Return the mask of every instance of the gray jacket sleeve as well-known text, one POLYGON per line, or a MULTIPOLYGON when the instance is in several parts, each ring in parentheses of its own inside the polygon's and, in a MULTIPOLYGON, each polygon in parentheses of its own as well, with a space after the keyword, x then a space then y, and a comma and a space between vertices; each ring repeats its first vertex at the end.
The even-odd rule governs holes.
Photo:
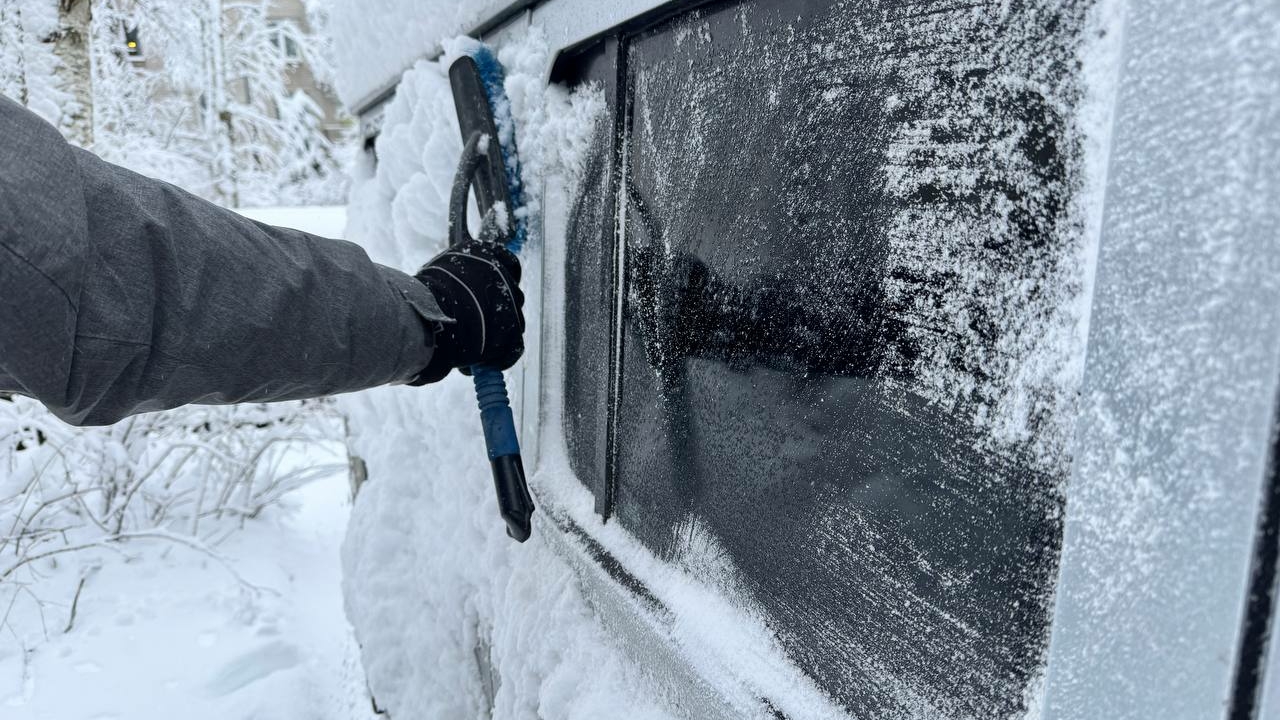
POLYGON ((12 101, 0 97, 0 389, 32 396, 71 424, 108 424, 130 414, 187 404, 285 400, 326 395, 412 379, 431 359, 433 321, 445 319, 426 287, 406 274, 373 263, 359 246, 253 222, 165 183, 136 175, 68 145, 56 130, 12 101))

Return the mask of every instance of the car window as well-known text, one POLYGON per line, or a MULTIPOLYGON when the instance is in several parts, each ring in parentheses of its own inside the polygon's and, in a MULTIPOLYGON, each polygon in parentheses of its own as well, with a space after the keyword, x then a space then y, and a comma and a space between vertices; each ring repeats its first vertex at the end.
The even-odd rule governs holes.
POLYGON ((1062 485, 1066 475, 1080 274, 1081 228, 1071 203, 1079 189, 1080 149, 1069 120, 1078 99, 1070 56, 1082 25, 1083 3, 1027 3, 996 21, 960 7, 819 1, 759 0, 711 5, 626 37, 611 68, 625 84, 614 109, 623 119, 608 145, 623 158, 603 172, 578 211, 584 229, 569 251, 570 301, 593 306, 570 312, 566 407, 570 440, 596 453, 574 469, 597 494, 597 505, 657 554, 761 612, 791 658, 837 700, 872 717, 903 713, 995 718, 1020 714, 1042 665, 1061 540, 1062 485))

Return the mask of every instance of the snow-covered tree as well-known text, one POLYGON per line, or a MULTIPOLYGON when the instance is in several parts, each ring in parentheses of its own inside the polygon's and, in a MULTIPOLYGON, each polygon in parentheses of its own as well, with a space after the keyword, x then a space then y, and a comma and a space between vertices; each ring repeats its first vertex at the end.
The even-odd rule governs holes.
POLYGON ((61 124, 65 106, 71 97, 58 85, 57 72, 60 63, 54 48, 60 26, 58 0, 3 0, 0 4, 0 93, 25 105, 54 124, 61 124))
POLYGON ((316 34, 304 32, 298 24, 272 20, 272 0, 208 0, 214 11, 220 6, 224 22, 221 47, 215 49, 226 81, 219 96, 219 113, 228 122, 228 144, 236 174, 232 190, 238 205, 305 204, 310 200, 341 201, 345 188, 333 181, 341 176, 333 144, 323 132, 323 111, 307 93, 288 89, 287 76, 304 62, 313 71, 326 72, 327 60, 316 34))
POLYGON ((324 134, 324 112, 305 92, 290 89, 289 77, 302 62, 320 79, 332 74, 323 39, 298 24, 277 21, 272 15, 273 0, 94 0, 92 21, 94 124, 94 150, 107 159, 178 184, 229 206, 336 203, 346 198, 339 148, 324 134))
POLYGON ((94 109, 93 150, 107 160, 173 183, 210 199, 220 199, 215 190, 210 139, 201 124, 199 88, 206 82, 200 71, 203 53, 200 16, 174 2, 144 2, 140 0, 94 0, 92 10, 91 30, 92 64, 92 97, 94 109))

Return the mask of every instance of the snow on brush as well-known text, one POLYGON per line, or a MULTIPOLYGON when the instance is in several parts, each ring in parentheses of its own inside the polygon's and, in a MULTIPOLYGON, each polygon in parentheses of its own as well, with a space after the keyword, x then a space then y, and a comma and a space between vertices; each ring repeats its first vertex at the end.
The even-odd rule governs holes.
MULTIPOLYGON (((360 490, 343 554, 346 605, 360 641, 373 697, 394 718, 604 718, 611 717, 668 718, 652 697, 652 687, 614 646, 589 609, 572 571, 537 532, 525 545, 510 541, 498 516, 470 378, 455 375, 429 388, 382 388, 342 399, 353 433, 353 451, 367 462, 370 480, 360 490)), ((447 197, 461 147, 446 71, 451 55, 437 62, 420 62, 403 77, 377 143, 378 167, 355 182, 347 236, 365 245, 375 260, 411 271, 445 246, 447 197)), ((601 103, 591 92, 570 97, 541 81, 546 51, 536 30, 518 45, 504 48, 498 55, 507 70, 506 88, 517 125, 517 140, 528 178, 551 172, 573 172, 601 103)), ((537 212, 536 195, 525 212, 537 212)))

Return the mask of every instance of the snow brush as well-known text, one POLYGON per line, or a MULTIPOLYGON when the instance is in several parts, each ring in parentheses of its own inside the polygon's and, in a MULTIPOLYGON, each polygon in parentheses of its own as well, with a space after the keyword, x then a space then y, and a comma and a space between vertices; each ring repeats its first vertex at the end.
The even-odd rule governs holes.
MULTIPOLYGON (((505 94, 503 68, 490 48, 478 42, 470 42, 448 71, 464 148, 452 189, 449 207, 449 241, 452 248, 471 239, 467 223, 467 200, 472 189, 482 219, 479 241, 500 243, 517 255, 527 238, 522 179, 509 100, 505 94)), ((531 536, 531 517, 535 508, 527 486, 514 421, 502 371, 477 364, 469 369, 473 378, 489 460, 491 465, 500 515, 506 523, 508 535, 520 543, 531 536)))

